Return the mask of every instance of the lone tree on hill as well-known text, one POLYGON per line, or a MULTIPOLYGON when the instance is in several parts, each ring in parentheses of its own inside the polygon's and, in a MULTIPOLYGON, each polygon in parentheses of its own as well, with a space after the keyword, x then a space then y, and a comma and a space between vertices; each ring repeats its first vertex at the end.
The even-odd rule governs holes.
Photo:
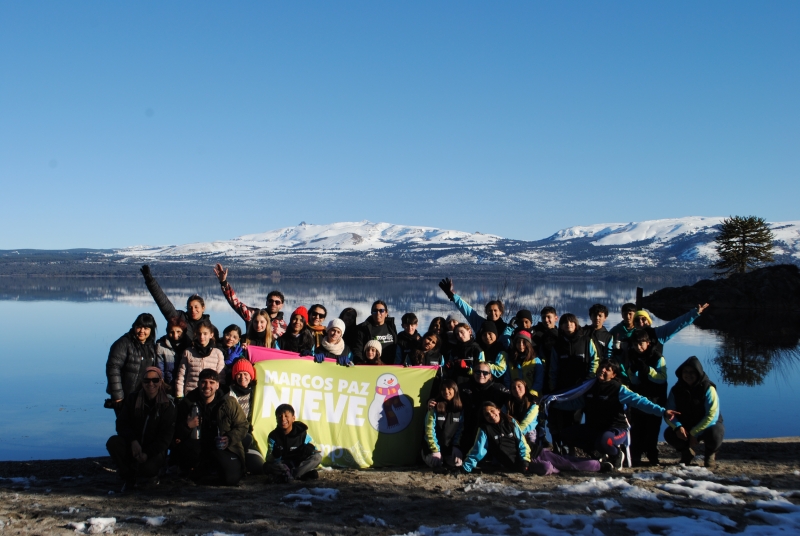
POLYGON ((773 261, 773 245, 774 235, 763 218, 752 216, 745 217, 733 216, 724 220, 720 225, 720 232, 716 239, 716 250, 721 259, 711 266, 720 270, 716 275, 728 275, 732 273, 744 273, 756 267, 760 264, 773 261))

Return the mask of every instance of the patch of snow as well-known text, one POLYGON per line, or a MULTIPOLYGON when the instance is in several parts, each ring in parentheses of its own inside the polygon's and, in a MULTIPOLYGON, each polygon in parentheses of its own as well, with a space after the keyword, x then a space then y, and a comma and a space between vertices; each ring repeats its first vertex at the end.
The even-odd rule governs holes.
POLYGON ((80 509, 75 507, 68 507, 68 509, 60 512, 58 513, 63 514, 72 514, 79 513, 80 511, 80 509))
POLYGON ((597 495, 615 489, 624 489, 632 486, 622 478, 615 478, 611 477, 607 479, 598 481, 595 477, 581 484, 569 485, 562 485, 557 488, 563 494, 590 495, 597 495))
POLYGON ((716 505, 738 505, 745 504, 745 501, 734 497, 728 493, 721 493, 698 486, 684 486, 682 481, 679 483, 673 483, 661 484, 656 487, 673 494, 682 495, 699 500, 706 503, 716 505))
POLYGON ((684 516, 657 518, 659 517, 648 518, 641 517, 628 519, 621 519, 616 521, 616 523, 623 524, 631 531, 640 535, 649 535, 655 533, 665 536, 691 536, 724 535, 726 533, 723 527, 711 521, 703 519, 694 519, 684 516))
POLYGON ((594 527, 595 517, 583 515, 563 514, 554 514, 545 509, 528 509, 517 511, 509 517, 517 520, 520 525, 520 532, 524 534, 535 534, 545 536, 564 536, 578 534, 589 536, 603 536, 602 532, 594 527))
POLYGON ((116 522, 116 518, 112 517, 107 518, 101 517, 94 517, 87 520, 88 525, 86 529, 86 533, 90 534, 113 533, 116 522))
POLYGON ((366 514, 362 518, 357 519, 361 523, 367 525, 379 527, 386 527, 387 525, 383 519, 374 517, 366 514))
POLYGON ((660 500, 659 496, 655 493, 646 489, 636 486, 631 486, 631 487, 623 489, 620 495, 625 498, 632 499, 644 500, 654 502, 659 502, 660 500))
POLYGON ((468 523, 475 525, 480 529, 488 530, 493 534, 498 534, 505 533, 510 527, 509 525, 502 523, 492 516, 483 517, 478 513, 466 515, 466 519, 468 523))
POLYGON ((747 517, 756 519, 765 523, 771 527, 749 525, 741 534, 750 535, 776 535, 797 534, 800 530, 800 512, 796 511, 783 514, 772 513, 759 509, 745 514, 747 517))
POLYGON ((506 496, 518 496, 526 492, 519 490, 516 488, 503 484, 485 481, 482 477, 478 477, 474 483, 466 485, 464 490, 466 492, 497 493, 506 496))
POLYGON ((67 528, 75 529, 73 530, 76 532, 81 533, 85 532, 86 527, 86 523, 82 522, 72 522, 67 524, 67 528))
POLYGON ((166 522, 167 518, 164 516, 159 516, 151 517, 145 516, 141 518, 147 526, 152 526, 156 527, 161 526, 166 522))
POLYGON ((202 536, 244 536, 244 534, 240 533, 227 533, 219 531, 215 531, 207 533, 206 533, 202 536))
POLYGON ((631 476, 634 480, 653 481, 658 479, 665 480, 671 480, 675 477, 672 474, 664 472, 641 472, 639 473, 635 473, 631 476))
POLYGON ((293 493, 285 495, 282 499, 284 501, 293 501, 291 500, 308 501, 316 500, 325 501, 330 501, 334 500, 338 497, 339 491, 338 489, 328 488, 302 488, 293 493))
POLYGON ((593 505, 598 505, 602 506, 604 510, 609 511, 615 508, 621 508, 620 503, 613 499, 608 499, 600 498, 602 499, 597 499, 592 502, 593 505))

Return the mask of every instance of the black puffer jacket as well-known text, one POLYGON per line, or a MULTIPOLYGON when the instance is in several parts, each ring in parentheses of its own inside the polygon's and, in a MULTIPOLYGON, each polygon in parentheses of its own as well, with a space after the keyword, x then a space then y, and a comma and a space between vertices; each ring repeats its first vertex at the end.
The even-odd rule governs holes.
POLYGON ((141 410, 137 413, 135 406, 140 391, 136 391, 124 400, 122 409, 117 417, 116 426, 117 434, 129 444, 135 440, 139 442, 144 452, 150 457, 166 452, 172 440, 174 431, 176 415, 176 408, 172 400, 167 403, 159 405, 154 401, 145 401, 141 410))
POLYGON ((121 337, 111 346, 106 366, 106 373, 108 382, 106 392, 115 400, 122 399, 139 388, 146 368, 155 365, 155 356, 156 350, 154 332, 144 344, 139 341, 132 330, 121 337))

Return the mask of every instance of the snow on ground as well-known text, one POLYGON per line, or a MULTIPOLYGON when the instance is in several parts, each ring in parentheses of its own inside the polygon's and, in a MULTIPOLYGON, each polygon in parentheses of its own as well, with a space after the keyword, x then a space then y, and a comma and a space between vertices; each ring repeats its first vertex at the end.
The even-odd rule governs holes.
MULTIPOLYGON (((796 534, 800 532, 800 506, 789 501, 788 497, 795 496, 795 490, 781 492, 762 486, 745 476, 723 479, 705 468, 677 466, 662 472, 641 472, 630 475, 603 479, 592 478, 582 483, 558 486, 557 491, 565 495, 601 495, 593 501, 586 508, 591 515, 554 513, 544 508, 520 509, 505 517, 478 512, 466 516, 463 524, 438 527, 423 526, 405 536, 474 536, 480 534, 535 534, 541 536, 559 536, 574 535, 601 536, 611 526, 623 527, 639 535, 682 536, 724 535, 732 531, 749 536, 762 535, 766 536, 796 534), (663 506, 665 516, 624 518, 625 501, 655 501, 663 506), (745 518, 753 521, 741 525, 722 513, 697 507, 699 500, 717 506, 732 505, 746 509, 745 518), (655 486, 661 490, 657 493, 632 483, 655 483, 659 481, 655 486), (749 502, 733 495, 768 498, 749 502), (724 484, 721 480, 755 484, 751 486, 724 484)), ((465 491, 487 494, 519 495, 526 493, 511 486, 489 482, 480 477, 473 483, 465 486, 465 491)))

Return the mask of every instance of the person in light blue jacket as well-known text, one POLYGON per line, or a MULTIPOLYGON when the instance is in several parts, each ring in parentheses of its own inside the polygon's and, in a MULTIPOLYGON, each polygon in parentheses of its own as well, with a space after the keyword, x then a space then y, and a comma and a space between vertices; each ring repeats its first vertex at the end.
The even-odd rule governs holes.
POLYGON ((511 342, 511 338, 514 333, 514 328, 506 323, 502 318, 504 311, 504 306, 501 300, 493 300, 487 303, 484 310, 487 317, 483 317, 458 295, 454 293, 453 281, 449 278, 445 278, 438 285, 451 301, 453 301, 458 309, 467 320, 474 333, 478 333, 487 319, 497 324, 498 337, 504 349, 508 348, 511 342))

